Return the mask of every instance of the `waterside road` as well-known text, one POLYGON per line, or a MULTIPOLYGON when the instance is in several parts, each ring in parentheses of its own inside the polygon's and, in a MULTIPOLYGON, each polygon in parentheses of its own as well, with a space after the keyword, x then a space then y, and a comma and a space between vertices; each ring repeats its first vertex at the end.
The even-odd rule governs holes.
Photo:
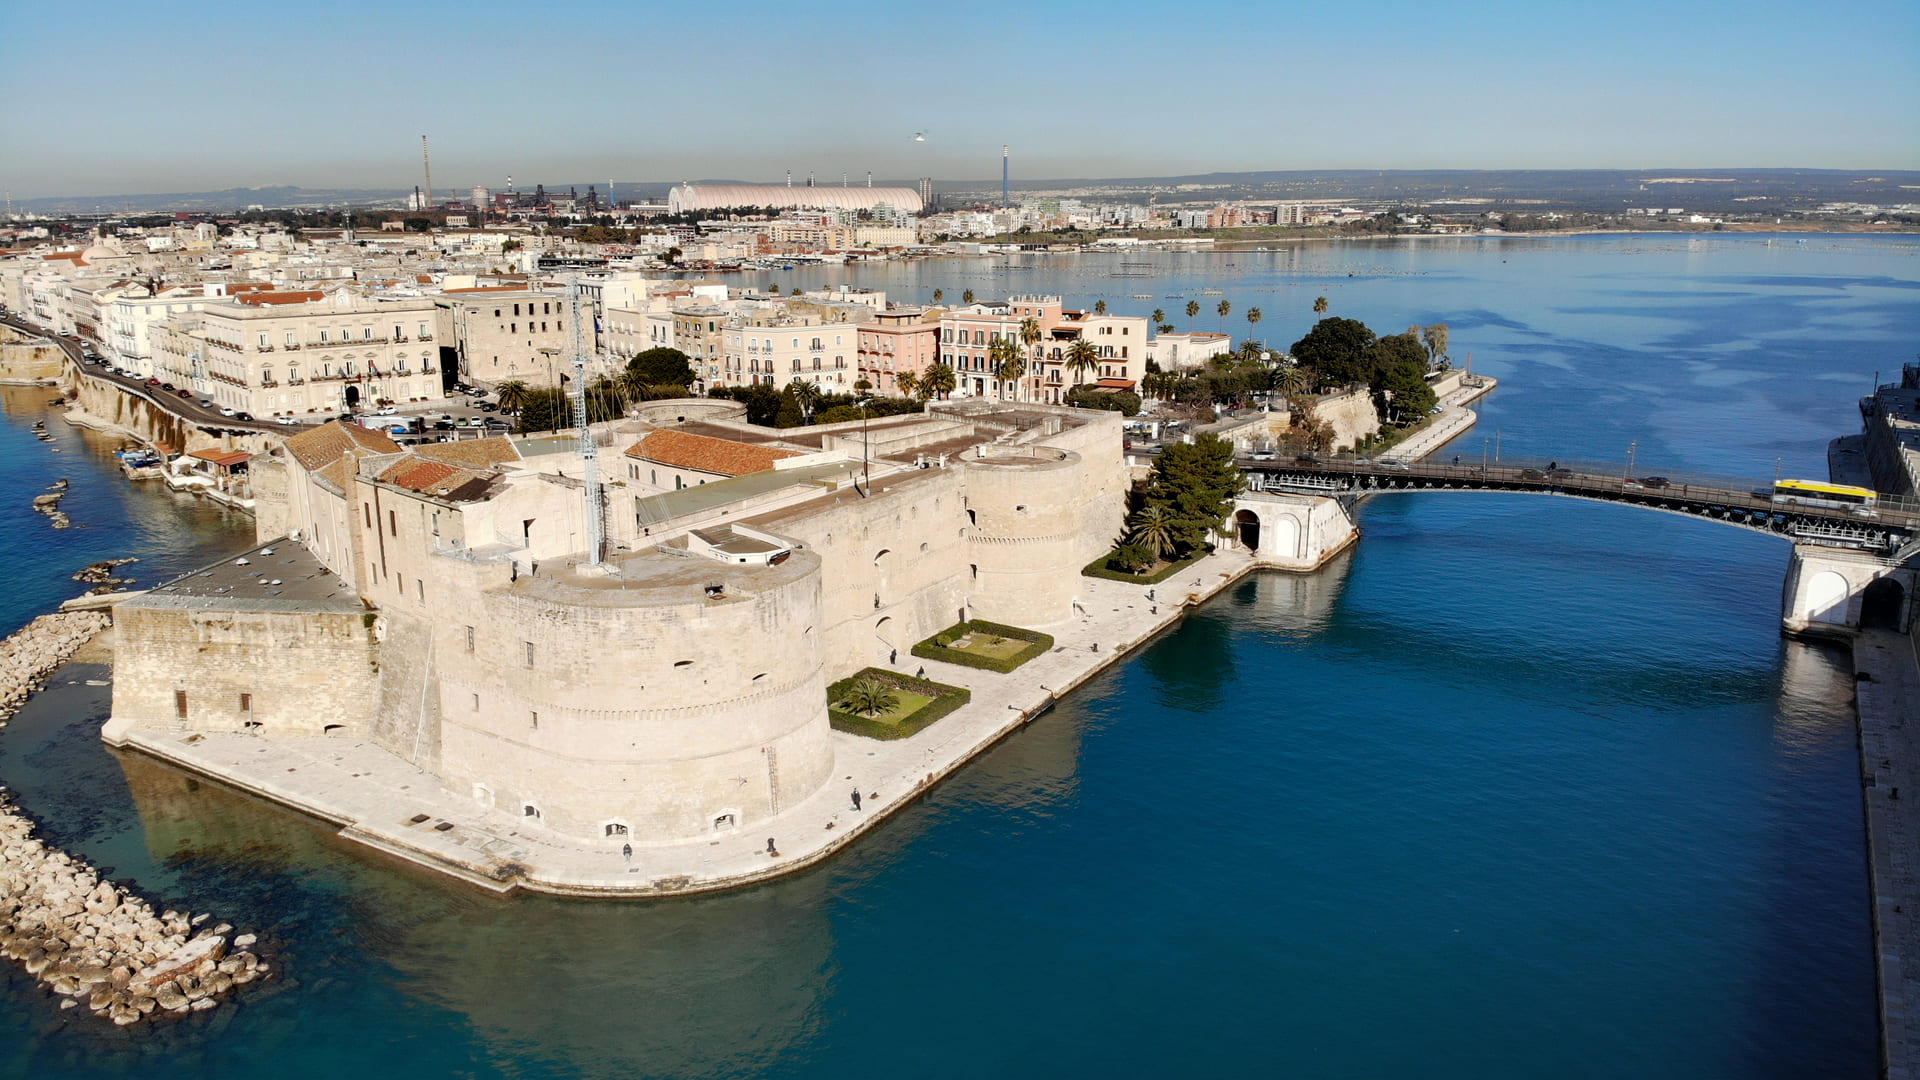
POLYGON ((1865 631, 1853 642, 1865 816, 1869 849, 1874 947, 1880 994, 1883 1075, 1889 1080, 1914 1080, 1920 1073, 1920 992, 1914 981, 1920 974, 1920 841, 1920 729, 1920 654, 1914 637, 1886 631, 1865 631))
MULTIPOLYGON (((971 703, 911 738, 884 742, 834 731, 836 774, 818 793, 769 821, 716 838, 658 844, 634 843, 631 864, 622 856, 620 839, 578 839, 526 826, 521 818, 445 791, 437 778, 368 742, 325 737, 264 739, 244 734, 105 729, 104 739, 334 824, 344 837, 501 894, 520 888, 566 895, 608 897, 666 896, 729 889, 795 872, 829 857, 1135 648, 1178 621, 1187 607, 1210 598, 1256 567, 1244 549, 1223 549, 1156 587, 1088 579, 1085 609, 1072 623, 1050 628, 1056 648, 1006 675, 927 660, 926 677, 972 690, 971 703), (851 794, 860 791, 863 807, 854 811, 851 794)), ((905 656, 896 669, 911 675, 923 662, 905 656)))

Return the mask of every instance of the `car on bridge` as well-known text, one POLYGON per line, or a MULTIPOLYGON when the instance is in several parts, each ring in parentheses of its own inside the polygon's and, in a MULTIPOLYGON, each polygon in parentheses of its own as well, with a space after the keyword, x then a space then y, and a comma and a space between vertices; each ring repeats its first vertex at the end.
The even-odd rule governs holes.
POLYGON ((1321 464, 1320 459, 1313 454, 1309 453, 1304 453, 1296 456, 1295 463, 1299 465, 1316 466, 1321 464))
POLYGON ((1665 489, 1671 487, 1671 482, 1668 478, 1661 476, 1649 476, 1641 478, 1639 482, 1643 487, 1651 489, 1665 489))
POLYGON ((1395 471, 1406 471, 1410 468, 1406 462, 1396 459, 1392 459, 1382 458, 1377 463, 1377 467, 1384 470, 1395 471))

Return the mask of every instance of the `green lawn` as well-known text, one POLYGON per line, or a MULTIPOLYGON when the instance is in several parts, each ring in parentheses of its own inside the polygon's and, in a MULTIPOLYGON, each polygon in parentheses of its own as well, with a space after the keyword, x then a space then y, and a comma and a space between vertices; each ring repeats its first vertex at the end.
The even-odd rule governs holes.
POLYGON ((912 656, 1006 673, 1053 648, 1053 637, 1036 631, 979 620, 971 620, 951 627, 913 646, 912 656))
POLYGON ((967 689, 874 668, 867 668, 828 687, 829 721, 835 730, 877 739, 900 739, 913 735, 967 703, 972 695, 967 689), (843 707, 841 703, 856 682, 867 677, 882 683, 899 699, 894 708, 873 717, 843 707))
POLYGON ((986 632, 972 632, 944 646, 948 652, 962 652, 980 657, 1004 662, 1011 661, 1013 657, 1033 643, 1027 640, 1011 638, 986 632))
POLYGON ((895 688, 891 691, 898 700, 898 704, 891 710, 872 716, 851 708, 844 703, 835 703, 834 708, 871 723, 897 725, 935 700, 932 696, 918 694, 895 688))

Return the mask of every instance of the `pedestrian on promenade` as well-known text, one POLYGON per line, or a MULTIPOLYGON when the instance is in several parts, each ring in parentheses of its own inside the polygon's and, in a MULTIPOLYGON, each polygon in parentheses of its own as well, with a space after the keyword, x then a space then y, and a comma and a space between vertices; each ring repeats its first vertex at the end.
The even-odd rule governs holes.
POLYGON ((897 665, 898 654, 897 649, 891 649, 889 656, 889 666, 897 665))
POLYGON ((622 853, 626 863, 630 865, 632 860, 632 856, 633 852, 630 843, 623 844, 622 853))
POLYGON ((861 795, 857 788, 851 794, 852 808, 856 811, 861 810, 861 795))
POLYGON ((774 838, 769 837, 767 841, 766 853, 771 856, 777 856, 778 854, 775 844, 774 838))

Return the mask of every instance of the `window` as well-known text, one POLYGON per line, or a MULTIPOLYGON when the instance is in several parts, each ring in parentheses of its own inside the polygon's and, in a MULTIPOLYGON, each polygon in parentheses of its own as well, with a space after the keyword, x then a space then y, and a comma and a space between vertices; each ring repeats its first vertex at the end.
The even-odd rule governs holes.
POLYGON ((396 511, 389 508, 389 527, 391 536, 397 536, 397 524, 396 511))
POLYGON ((188 716, 187 692, 183 690, 175 690, 175 699, 176 719, 184 722, 188 716))
POLYGON ((424 603, 424 580, 416 578, 416 585, 417 600, 424 603))
POLYGON ((363 514, 365 521, 365 527, 371 528, 371 512, 370 503, 363 503, 363 514))
POLYGON ((531 668, 534 664, 535 651, 534 643, 529 641, 523 643, 525 651, 525 665, 531 668))
POLYGON ((471 704, 472 711, 477 712, 480 710, 480 695, 474 692, 471 696, 472 701, 471 704))
POLYGON ((465 651, 470 653, 475 651, 475 644, 476 634, 475 627, 471 626, 464 627, 465 635, 465 651))
POLYGON ((513 315, 517 317, 520 315, 520 305, 517 303, 513 305, 513 315))
POLYGON ((629 828, 625 823, 612 822, 606 824, 604 828, 604 835, 609 837, 629 835, 629 828))
POLYGON ((540 810, 532 804, 524 804, 522 810, 523 818, 540 819, 542 815, 540 810))
POLYGON ((539 716, 537 711, 529 711, 530 728, 537 731, 539 724, 539 716))

